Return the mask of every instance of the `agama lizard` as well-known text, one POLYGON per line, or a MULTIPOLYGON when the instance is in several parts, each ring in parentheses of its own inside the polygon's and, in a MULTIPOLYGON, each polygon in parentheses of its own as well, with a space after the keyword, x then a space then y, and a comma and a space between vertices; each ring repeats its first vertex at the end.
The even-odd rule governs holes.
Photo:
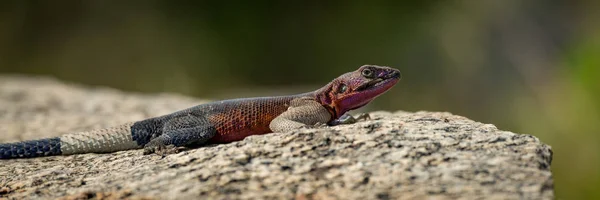
POLYGON ((196 106, 166 115, 129 123, 110 128, 67 134, 58 137, 12 143, 0 144, 0 159, 41 157, 46 156, 91 153, 106 153, 132 149, 139 149, 144 148, 144 153, 160 153, 172 147, 185 147, 213 143, 225 143, 241 140, 247 136, 277 132, 284 132, 305 127, 312 127, 319 124, 334 125, 352 123, 357 120, 346 112, 359 108, 369 103, 375 98, 388 90, 400 80, 400 71, 394 68, 371 65, 364 65, 355 71, 343 74, 323 87, 315 91, 296 95, 271 97, 246 98, 218 101, 196 106))

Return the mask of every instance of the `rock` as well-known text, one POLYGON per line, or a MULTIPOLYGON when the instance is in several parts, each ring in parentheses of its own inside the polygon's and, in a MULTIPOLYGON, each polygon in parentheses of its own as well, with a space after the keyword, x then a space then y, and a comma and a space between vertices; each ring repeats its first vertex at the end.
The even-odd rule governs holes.
MULTIPOLYGON (((550 167, 552 156, 551 148, 532 136, 499 130, 493 125, 480 123, 448 113, 430 112, 380 112, 371 113, 372 119, 354 124, 312 129, 301 129, 286 133, 275 133, 249 137, 239 142, 201 147, 163 157, 156 155, 142 155, 142 149, 105 154, 89 154, 28 159, 0 160, 0 197, 22 199, 52 198, 79 199, 93 198, 106 199, 124 198, 141 199, 263 199, 267 198, 300 199, 506 199, 554 199, 553 182, 550 167)), ((106 88, 86 87, 62 83, 52 79, 35 77, 3 76, 0 81, 0 141, 4 142, 55 136, 69 132, 105 127, 167 113, 206 101, 166 93, 156 95, 128 93, 106 88)))

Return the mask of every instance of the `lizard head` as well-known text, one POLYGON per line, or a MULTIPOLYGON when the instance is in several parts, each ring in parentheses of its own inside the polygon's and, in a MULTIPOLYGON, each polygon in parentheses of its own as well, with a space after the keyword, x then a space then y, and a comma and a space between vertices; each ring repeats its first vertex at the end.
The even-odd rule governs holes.
POLYGON ((316 99, 331 112, 334 118, 338 118, 348 111, 359 108, 367 104, 375 98, 388 90, 400 80, 401 75, 399 70, 393 68, 373 65, 363 65, 358 70, 341 75, 322 88, 316 91, 316 99))

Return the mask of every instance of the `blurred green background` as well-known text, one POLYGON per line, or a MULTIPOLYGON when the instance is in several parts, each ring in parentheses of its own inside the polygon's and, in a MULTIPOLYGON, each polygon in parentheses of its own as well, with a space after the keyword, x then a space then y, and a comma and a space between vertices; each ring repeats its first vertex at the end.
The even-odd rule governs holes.
POLYGON ((360 1, 140 1, 65 0, 55 1, 0 0, 0 73, 38 74, 54 76, 63 80, 91 85, 102 85, 130 91, 149 92, 172 92, 213 99, 296 93, 315 89, 344 72, 353 70, 364 64, 388 65, 401 69, 404 79, 392 90, 375 101, 368 109, 447 111, 476 120, 497 125, 500 129, 534 135, 553 147, 554 159, 552 166, 557 197, 561 199, 600 199, 600 66, 600 1, 588 0, 561 1, 557 0, 534 0, 360 1))

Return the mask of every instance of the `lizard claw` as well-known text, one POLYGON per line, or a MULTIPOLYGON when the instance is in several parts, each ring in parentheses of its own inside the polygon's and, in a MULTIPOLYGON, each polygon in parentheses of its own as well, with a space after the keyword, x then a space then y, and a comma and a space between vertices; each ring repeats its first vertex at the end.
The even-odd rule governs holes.
POLYGON ((369 120, 371 120, 372 119, 369 113, 361 113, 355 118, 357 121, 366 120, 364 121, 369 120))
POLYGON ((325 123, 317 122, 316 124, 312 125, 314 128, 320 128, 327 127, 327 124, 325 123))

